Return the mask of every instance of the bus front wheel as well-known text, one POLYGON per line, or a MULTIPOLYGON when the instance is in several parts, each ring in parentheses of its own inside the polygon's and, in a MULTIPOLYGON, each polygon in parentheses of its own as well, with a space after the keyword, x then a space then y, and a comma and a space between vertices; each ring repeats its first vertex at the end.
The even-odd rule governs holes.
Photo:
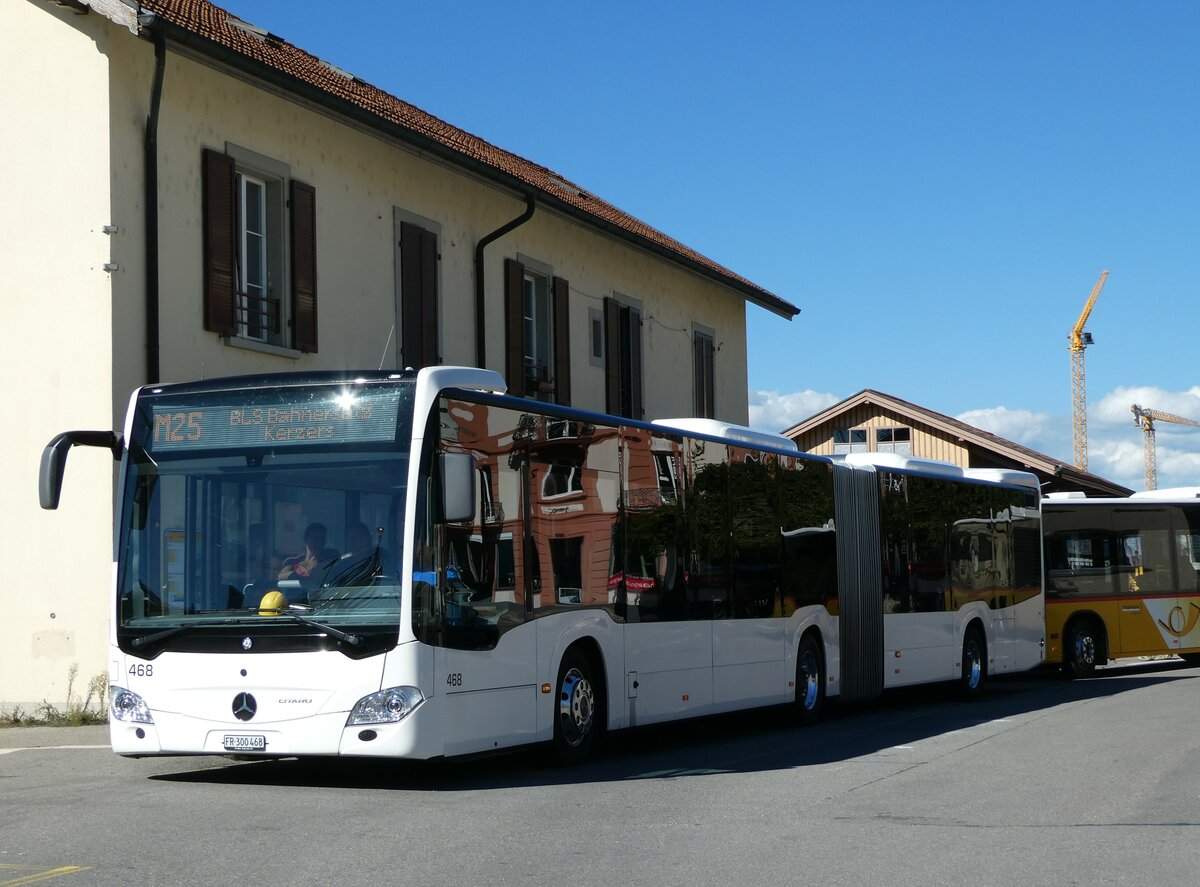
POLYGON ((557 758, 561 763, 569 765, 580 763, 588 757, 595 742, 601 723, 592 663, 589 658, 577 649, 572 649, 564 656, 559 670, 554 718, 554 747, 557 758))
POLYGON ((1064 652, 1065 656, 1063 670, 1068 678, 1085 678, 1094 675, 1098 661, 1098 653, 1101 647, 1095 625, 1091 619, 1084 619, 1075 623, 1070 630, 1064 652))
POLYGON ((976 625, 971 625, 967 630, 964 637, 962 655, 960 683, 961 694, 968 699, 973 699, 979 696, 987 675, 987 664, 986 641, 982 633, 976 625))

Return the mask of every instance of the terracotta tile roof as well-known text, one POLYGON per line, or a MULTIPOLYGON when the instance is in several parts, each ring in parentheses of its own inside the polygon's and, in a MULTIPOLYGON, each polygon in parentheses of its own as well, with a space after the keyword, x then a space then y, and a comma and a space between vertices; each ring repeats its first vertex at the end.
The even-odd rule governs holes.
POLYGON ((489 143, 327 63, 283 39, 243 21, 226 10, 204 0, 141 0, 142 10, 156 14, 186 35, 204 39, 189 44, 230 64, 249 62, 289 79, 297 85, 310 87, 336 104, 366 112, 404 139, 407 133, 446 150, 449 159, 492 174, 518 188, 533 189, 535 197, 573 213, 575 217, 630 240, 729 286, 760 306, 788 318, 800 312, 795 306, 628 214, 549 169, 489 143))

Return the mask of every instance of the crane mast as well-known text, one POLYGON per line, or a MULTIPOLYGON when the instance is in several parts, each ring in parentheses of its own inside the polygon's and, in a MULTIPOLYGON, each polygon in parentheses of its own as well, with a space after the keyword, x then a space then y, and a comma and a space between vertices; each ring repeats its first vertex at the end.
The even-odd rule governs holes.
POLYGON ((1131 404, 1135 424, 1144 431, 1144 465, 1146 490, 1157 490, 1156 459, 1156 439, 1154 422, 1159 421, 1192 426, 1200 426, 1200 422, 1169 413, 1148 408, 1144 408, 1137 404, 1131 404))
POLYGON ((1071 361, 1073 402, 1072 419, 1074 450, 1074 464, 1078 469, 1088 470, 1087 438, 1086 383, 1084 348, 1094 343, 1091 334, 1084 331, 1084 327, 1096 302, 1098 296, 1106 281, 1109 271, 1103 270, 1069 336, 1071 361))

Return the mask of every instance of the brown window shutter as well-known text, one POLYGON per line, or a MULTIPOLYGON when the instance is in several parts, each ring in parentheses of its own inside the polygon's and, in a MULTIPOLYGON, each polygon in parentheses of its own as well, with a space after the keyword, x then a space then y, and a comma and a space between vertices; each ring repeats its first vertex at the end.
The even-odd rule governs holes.
POLYGON ((620 306, 615 300, 606 297, 604 301, 606 410, 610 415, 620 415, 621 408, 620 364, 621 360, 620 337, 620 306))
POLYGON ((525 396, 525 382, 524 359, 525 352, 524 333, 524 265, 513 259, 505 259, 505 328, 506 332, 505 347, 505 370, 508 393, 517 396, 525 396))
POLYGON ((628 382, 630 393, 630 419, 643 419, 642 382, 641 316, 637 309, 628 307, 629 324, 628 382))
POLYGON ((697 417, 715 418, 715 407, 714 386, 715 382, 714 363, 715 354, 713 340, 707 335, 696 333, 694 337, 694 382, 695 400, 694 407, 697 417))
POLYGON ((402 221, 400 242, 401 260, 401 287, 402 309, 401 364, 415 369, 438 364, 437 345, 437 236, 415 224, 402 221))
POLYGON ((291 230, 291 264, 293 348, 305 352, 317 352, 317 288, 315 228, 315 188, 293 179, 290 184, 291 230))
POLYGON ((421 236, 421 265, 422 285, 421 290, 422 312, 423 354, 425 365, 437 365, 442 361, 438 352, 437 279, 438 263, 437 236, 432 232, 422 229, 421 236))
POLYGON ((203 237, 203 297, 204 329, 224 335, 236 335, 235 304, 238 281, 237 258, 237 207, 234 163, 232 158, 218 151, 204 149, 202 159, 203 195, 202 199, 203 237))
POLYGON ((554 320, 555 388, 555 402, 564 405, 570 405, 571 390, 571 379, 570 333, 568 308, 569 296, 569 282, 561 277, 553 277, 554 320))

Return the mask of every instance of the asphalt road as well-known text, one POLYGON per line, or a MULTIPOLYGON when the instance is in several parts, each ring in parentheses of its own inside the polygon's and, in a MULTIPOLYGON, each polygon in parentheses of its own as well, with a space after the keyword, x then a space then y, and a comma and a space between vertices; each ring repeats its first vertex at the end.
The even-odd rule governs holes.
POLYGON ((944 688, 900 692, 868 705, 838 708, 814 728, 796 728, 776 710, 643 730, 615 737, 596 761, 573 770, 548 766, 541 751, 424 766, 391 762, 285 761, 241 763, 219 758, 123 760, 107 751, 105 728, 0 730, 0 885, 53 882, 62 885, 379 883, 383 884, 756 885, 761 884, 940 885, 1194 884, 1200 867, 1200 670, 1166 661, 1112 666, 1090 681, 1067 682, 1044 672, 991 683, 980 702, 960 703, 944 688))

